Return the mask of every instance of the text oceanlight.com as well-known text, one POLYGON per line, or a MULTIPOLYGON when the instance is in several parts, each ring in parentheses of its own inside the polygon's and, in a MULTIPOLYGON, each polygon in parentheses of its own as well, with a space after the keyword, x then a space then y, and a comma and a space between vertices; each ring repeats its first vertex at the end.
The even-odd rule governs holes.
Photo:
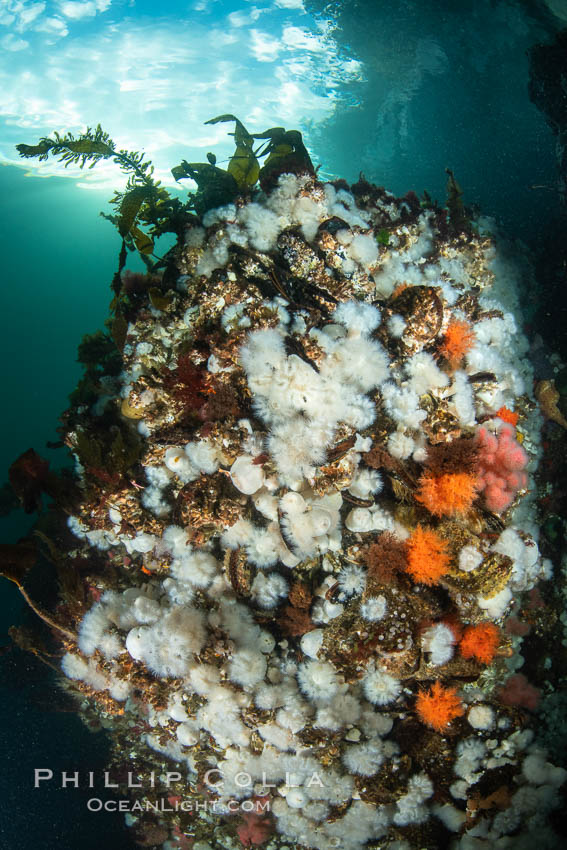
POLYGON ((270 811, 270 800, 245 800, 241 801, 233 800, 226 802, 196 800, 188 799, 160 798, 153 800, 146 799, 133 801, 126 799, 114 800, 116 799, 104 800, 94 797, 87 800, 87 807, 89 811, 94 812, 104 811, 109 812, 125 812, 132 813, 155 812, 161 813, 168 812, 210 812, 215 813, 253 812, 257 813, 270 811))

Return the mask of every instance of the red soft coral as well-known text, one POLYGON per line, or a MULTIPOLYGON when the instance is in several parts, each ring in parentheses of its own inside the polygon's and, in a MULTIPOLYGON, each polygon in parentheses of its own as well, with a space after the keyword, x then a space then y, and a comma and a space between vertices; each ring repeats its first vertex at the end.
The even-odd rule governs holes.
POLYGON ((527 485, 527 476, 524 470, 528 462, 527 454, 515 438, 515 430, 510 424, 503 424, 497 436, 483 427, 478 430, 477 439, 479 451, 479 463, 477 487, 484 495, 486 507, 496 513, 500 513, 510 506, 518 491, 527 485))

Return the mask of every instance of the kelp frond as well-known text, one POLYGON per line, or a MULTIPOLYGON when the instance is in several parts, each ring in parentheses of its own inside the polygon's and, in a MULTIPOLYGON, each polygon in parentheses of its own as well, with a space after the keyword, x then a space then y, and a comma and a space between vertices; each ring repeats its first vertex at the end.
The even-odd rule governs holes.
MULTIPOLYGON (((240 193, 252 191, 258 183, 265 191, 284 172, 315 174, 314 169, 300 132, 279 127, 273 127, 261 133, 250 133, 236 116, 226 113, 204 123, 234 122, 235 128, 233 133, 236 149, 226 170, 218 167, 215 154, 208 153, 206 163, 190 163, 185 160, 171 170, 175 181, 191 177, 197 185, 197 190, 191 193, 185 204, 170 195, 155 177, 153 164, 140 151, 117 150, 115 143, 99 124, 76 137, 70 132, 62 135, 55 131, 52 137, 42 137, 36 145, 20 144, 16 146, 20 156, 44 161, 53 156, 66 167, 73 165, 93 167, 102 159, 111 160, 129 177, 124 189, 116 192, 110 201, 114 208, 114 215, 100 213, 116 227, 122 239, 118 267, 112 282, 112 288, 118 299, 121 289, 121 275, 126 263, 127 251, 137 251, 151 273, 165 263, 159 258, 153 261, 155 239, 166 233, 174 233, 180 238, 194 213, 201 216, 210 209, 230 203, 240 193), (261 168, 259 158, 266 158, 261 168)), ((120 303, 115 299, 113 310, 117 312, 120 303)))
POLYGON ((452 232, 456 235, 460 233, 467 234, 471 232, 471 220, 463 202, 463 192, 454 175, 452 169, 446 168, 445 171, 448 176, 447 183, 447 204, 449 226, 452 232))
POLYGON ((259 183, 264 190, 284 171, 295 173, 316 173, 299 131, 275 127, 259 133, 250 133, 236 116, 227 113, 208 120, 206 124, 234 122, 236 130, 228 134, 234 137, 236 148, 226 170, 219 168, 214 154, 207 153, 207 163, 190 163, 185 160, 171 170, 176 181, 187 178, 193 179, 197 184, 197 191, 190 198, 189 204, 200 216, 209 209, 229 203, 240 193, 250 191, 259 183), (261 168, 259 159, 266 157, 261 168), (262 143, 254 148, 257 141, 262 143))
POLYGON ((23 158, 36 158, 44 162, 51 154, 67 167, 72 164, 83 168, 88 162, 91 169, 102 159, 109 159, 116 163, 124 173, 128 174, 128 180, 124 190, 116 192, 110 202, 115 206, 118 214, 112 219, 123 239, 130 240, 128 247, 135 248, 144 255, 153 253, 154 243, 152 237, 167 232, 171 214, 176 211, 176 204, 182 205, 167 192, 154 177, 154 165, 140 151, 117 150, 114 140, 98 124, 95 129, 89 128, 77 138, 70 132, 64 135, 55 132, 53 137, 42 137, 36 146, 20 144, 15 147, 23 158), (137 225, 138 220, 152 227, 150 235, 143 232, 137 225))
POLYGON ((101 158, 105 159, 116 155, 114 142, 99 124, 95 129, 89 128, 77 138, 70 132, 62 136, 55 130, 54 138, 42 137, 36 146, 20 144, 15 147, 23 158, 33 158, 38 157, 39 161, 46 161, 50 155, 59 156, 59 161, 64 162, 66 168, 71 164, 78 164, 81 169, 89 160, 91 169, 101 158))

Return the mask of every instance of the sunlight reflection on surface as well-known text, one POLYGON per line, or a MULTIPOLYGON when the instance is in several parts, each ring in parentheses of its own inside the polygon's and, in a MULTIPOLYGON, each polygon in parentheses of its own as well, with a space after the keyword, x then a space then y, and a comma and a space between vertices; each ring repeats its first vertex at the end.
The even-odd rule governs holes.
MULTIPOLYGON (((358 79, 362 68, 355 60, 341 60, 328 27, 307 15, 300 0, 282 0, 234 10, 235 3, 197 4, 192 11, 173 12, 176 3, 168 6, 168 15, 140 15, 140 5, 115 11, 108 0, 80 3, 76 0, 58 4, 60 27, 54 31, 46 4, 28 4, 27 17, 21 10, 22 4, 9 3, 0 17, 5 31, 0 69, 0 162, 20 164, 12 146, 22 141, 32 143, 55 130, 79 132, 100 122, 120 148, 143 149, 153 161, 159 178, 171 185, 170 167, 181 159, 202 160, 205 150, 214 147, 220 161, 231 154, 232 143, 224 126, 204 127, 203 122, 219 113, 234 111, 254 130, 261 131, 277 123, 302 129, 329 117, 334 108, 337 83, 358 79)), ((117 168, 102 161, 94 171, 81 174, 80 186, 116 186, 117 168)), ((56 162, 25 164, 43 176, 62 173, 56 162)))

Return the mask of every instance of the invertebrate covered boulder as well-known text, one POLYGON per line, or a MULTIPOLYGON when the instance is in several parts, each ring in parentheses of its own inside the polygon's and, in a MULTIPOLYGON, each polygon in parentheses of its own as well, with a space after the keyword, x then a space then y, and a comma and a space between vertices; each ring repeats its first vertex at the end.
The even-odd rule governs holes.
POLYGON ((497 297, 503 288, 513 295, 513 268, 496 263, 498 248, 485 223, 457 233, 440 207, 422 208, 367 184, 324 183, 311 173, 281 173, 269 188, 193 218, 175 248, 176 275, 161 285, 168 297, 153 301, 143 289, 130 304, 120 374, 106 377, 99 401, 68 412, 66 441, 81 459, 81 435, 102 433, 110 420, 137 450, 127 470, 108 477, 79 464, 81 493, 68 524, 74 557, 97 596, 75 607, 77 642, 67 641, 62 670, 83 700, 81 711, 103 717, 119 762, 135 764, 139 773, 183 770, 167 793, 199 803, 201 811, 141 812, 141 791, 129 819, 139 825, 153 818, 169 831, 165 849, 195 838, 204 847, 250 846, 356 849, 386 837, 396 848, 442 847, 452 832, 456 848, 494 847, 511 832, 539 838, 541 809, 553 806, 561 771, 539 781, 521 767, 533 754, 518 711, 499 701, 494 681, 509 671, 505 632, 496 628, 514 600, 551 573, 539 554, 530 478, 538 458, 540 416, 531 394, 532 376, 516 314, 497 297), (488 448, 507 455, 506 499, 488 498, 488 448), (485 790, 505 777, 510 789, 495 806, 469 806, 483 776, 485 790), (494 637, 489 651, 458 651, 482 625, 494 637), (504 407, 518 415, 514 426, 498 414, 504 407), (430 636, 448 634, 450 643, 441 650, 430 636), (482 714, 491 723, 468 722, 482 714), (258 813, 259 798, 270 806, 258 813))

